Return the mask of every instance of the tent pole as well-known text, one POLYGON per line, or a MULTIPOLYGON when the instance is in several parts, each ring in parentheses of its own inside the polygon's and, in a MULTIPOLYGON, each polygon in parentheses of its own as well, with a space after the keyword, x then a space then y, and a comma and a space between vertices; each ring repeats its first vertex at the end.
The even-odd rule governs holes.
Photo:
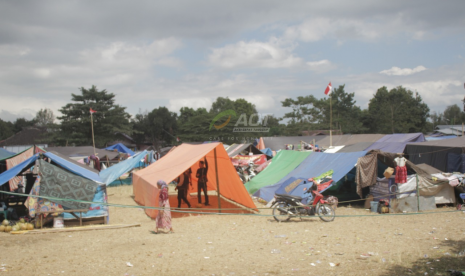
POLYGON ((94 135, 93 122, 93 118, 92 114, 93 114, 91 111, 91 120, 92 136, 93 144, 94 154, 96 157, 95 146, 94 135))
POLYGON ((416 174, 416 181, 417 197, 417 204, 418 212, 420 212, 420 206, 419 191, 419 187, 418 178, 418 174, 416 174))
POLYGON ((332 111, 331 94, 329 95, 330 99, 330 149, 332 146, 332 111))
POLYGON ((217 153, 216 148, 215 146, 214 152, 215 166, 216 182, 217 186, 218 204, 219 213, 222 213, 221 208, 221 203, 220 192, 219 181, 217 165, 217 153))

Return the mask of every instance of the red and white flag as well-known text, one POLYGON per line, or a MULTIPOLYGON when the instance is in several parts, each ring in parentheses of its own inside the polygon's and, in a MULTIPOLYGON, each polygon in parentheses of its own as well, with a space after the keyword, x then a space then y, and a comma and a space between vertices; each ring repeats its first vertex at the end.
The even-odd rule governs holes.
POLYGON ((327 87, 324 93, 326 94, 324 95, 330 95, 332 91, 332 89, 331 82, 330 82, 327 87))
POLYGON ((90 109, 90 114, 96 113, 96 111, 91 108, 90 109))
POLYGON ((179 142, 181 141, 178 136, 177 138, 176 136, 176 141, 179 142))

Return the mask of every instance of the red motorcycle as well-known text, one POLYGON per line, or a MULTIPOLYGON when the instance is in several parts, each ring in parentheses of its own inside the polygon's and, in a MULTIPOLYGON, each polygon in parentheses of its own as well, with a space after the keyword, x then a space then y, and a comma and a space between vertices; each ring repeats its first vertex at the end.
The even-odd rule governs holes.
POLYGON ((301 202, 303 198, 299 196, 294 196, 282 194, 275 194, 275 202, 272 207, 273 209, 273 216, 276 221, 280 222, 289 221, 292 217, 313 216, 318 215, 320 219, 326 222, 332 222, 335 218, 335 211, 331 206, 317 190, 313 188, 313 187, 317 188, 315 184, 314 186, 305 193, 311 192, 313 194, 314 198, 312 205, 306 205, 301 202))

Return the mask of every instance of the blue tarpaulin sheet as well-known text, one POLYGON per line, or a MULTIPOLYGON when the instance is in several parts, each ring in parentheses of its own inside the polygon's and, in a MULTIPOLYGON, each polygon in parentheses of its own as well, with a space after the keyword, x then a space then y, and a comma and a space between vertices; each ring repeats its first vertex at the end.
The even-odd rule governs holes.
POLYGON ((307 179, 317 177, 322 174, 331 170, 334 172, 332 176, 333 183, 337 182, 353 169, 357 162, 358 158, 362 157, 366 155, 366 151, 360 151, 362 152, 340 153, 325 153, 317 152, 310 155, 295 169, 283 178, 277 183, 271 186, 263 187, 253 195, 269 201, 273 198, 276 191, 284 184, 292 182, 292 180, 301 179, 307 179))
POLYGON ((130 156, 134 156, 135 154, 134 152, 121 143, 119 143, 114 145, 113 145, 106 148, 104 149, 107 150, 112 151, 116 150, 121 153, 126 153, 130 155, 130 156))
POLYGON ((18 174, 29 166, 34 164, 38 157, 38 154, 33 155, 33 156, 1 174, 0 175, 0 186, 4 185, 6 183, 11 179, 18 175, 18 174))
POLYGON ((103 181, 106 185, 108 185, 125 173, 129 171, 134 168, 138 167, 141 160, 147 153, 146 149, 144 151, 139 153, 132 158, 125 160, 106 169, 100 172, 99 176, 103 181))
POLYGON ((54 154, 50 152, 45 152, 44 155, 49 158, 58 165, 66 170, 88 179, 99 183, 103 183, 103 181, 97 173, 91 171, 77 165, 54 154))
POLYGON ((260 151, 262 152, 268 156, 272 157, 273 155, 273 153, 271 149, 270 148, 266 148, 260 151))
POLYGON ((433 136, 425 137, 426 141, 434 141, 450 139, 457 138, 457 136, 453 135, 449 135, 451 136, 436 136, 438 137, 433 136))
POLYGON ((426 141, 424 135, 421 133, 412 133, 408 134, 394 134, 386 135, 382 138, 377 141, 367 148, 366 147, 365 151, 376 150, 380 150, 385 152, 394 153, 400 153, 404 152, 404 149, 407 143, 423 142, 426 141))

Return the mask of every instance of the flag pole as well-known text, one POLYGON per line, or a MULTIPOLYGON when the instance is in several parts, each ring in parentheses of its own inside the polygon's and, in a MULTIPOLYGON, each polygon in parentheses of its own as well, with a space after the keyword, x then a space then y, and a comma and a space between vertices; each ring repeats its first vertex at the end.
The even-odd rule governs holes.
POLYGON ((330 99, 330 149, 332 146, 332 102, 331 98, 332 100, 332 95, 331 90, 329 95, 330 99))
POLYGON ((96 157, 95 146, 94 136, 93 121, 93 112, 89 112, 91 113, 91 120, 92 136, 93 144, 94 154, 96 157))

